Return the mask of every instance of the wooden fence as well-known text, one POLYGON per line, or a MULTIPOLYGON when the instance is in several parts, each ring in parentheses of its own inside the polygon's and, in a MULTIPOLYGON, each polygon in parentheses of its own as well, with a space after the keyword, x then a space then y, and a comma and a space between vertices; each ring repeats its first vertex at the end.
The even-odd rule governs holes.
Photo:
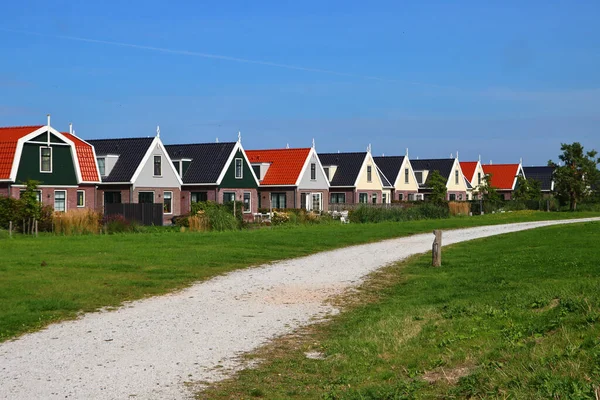
POLYGON ((150 225, 163 226, 163 215, 164 207, 162 203, 110 203, 105 205, 104 212, 104 216, 117 215, 122 215, 127 221, 135 221, 143 225, 150 225))

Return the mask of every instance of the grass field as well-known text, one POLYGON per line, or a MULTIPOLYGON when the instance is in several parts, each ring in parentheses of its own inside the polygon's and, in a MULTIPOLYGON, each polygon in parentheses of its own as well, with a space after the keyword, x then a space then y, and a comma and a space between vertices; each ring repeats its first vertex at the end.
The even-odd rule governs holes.
POLYGON ((543 228, 463 243, 444 249, 443 268, 431 268, 431 256, 418 256, 404 263, 399 263, 377 274, 346 302, 347 311, 326 324, 310 327, 302 334, 278 340, 252 356, 263 361, 257 369, 242 371, 237 378, 217 385, 198 395, 199 398, 338 399, 488 398, 517 399, 597 399, 600 392, 600 222, 543 228), (306 352, 314 352, 323 359, 307 359, 306 352))
POLYGON ((333 224, 228 232, 195 233, 170 231, 159 233, 75 236, 41 236, 37 238, 16 235, 12 240, 0 234, 0 341, 6 340, 22 333, 43 327, 51 322, 75 317, 81 312, 88 312, 103 307, 114 307, 125 301, 163 293, 184 287, 194 282, 233 270, 275 260, 300 256, 328 249, 439 229, 444 229, 491 224, 549 219, 574 218, 600 215, 599 213, 562 213, 520 212, 484 216, 418 221, 406 223, 354 224, 333 224))

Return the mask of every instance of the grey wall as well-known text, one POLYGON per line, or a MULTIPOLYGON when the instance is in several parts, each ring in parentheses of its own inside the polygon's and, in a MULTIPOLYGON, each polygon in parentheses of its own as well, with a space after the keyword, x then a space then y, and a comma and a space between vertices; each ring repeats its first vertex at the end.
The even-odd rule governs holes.
POLYGON ((134 183, 133 181, 134 187, 155 187, 159 188, 174 187, 180 187, 179 183, 171 161, 158 145, 158 142, 152 150, 152 153, 144 165, 140 174, 134 183), (162 177, 154 177, 154 155, 158 155, 162 156, 162 177))

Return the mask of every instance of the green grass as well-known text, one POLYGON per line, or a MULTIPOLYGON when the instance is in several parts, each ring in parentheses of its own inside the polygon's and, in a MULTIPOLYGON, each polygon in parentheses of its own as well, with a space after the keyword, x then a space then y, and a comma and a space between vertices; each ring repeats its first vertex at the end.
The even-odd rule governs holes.
POLYGON ((444 250, 442 268, 432 268, 430 255, 419 256, 379 272, 346 302, 347 311, 326 324, 306 329, 304 334, 278 340, 253 356, 265 360, 258 368, 242 371, 237 378, 221 383, 199 394, 199 398, 337 399, 488 398, 517 399, 597 399, 600 391, 600 222, 543 228, 457 244, 444 250), (304 356, 307 351, 320 351, 325 359, 313 360, 304 356))
POLYGON ((125 301, 168 292, 229 271, 275 260, 300 256, 324 250, 432 230, 511 222, 595 216, 599 213, 557 213, 525 212, 402 223, 358 224, 330 224, 228 232, 193 233, 168 230, 137 234, 74 236, 42 236, 38 238, 16 235, 11 239, 0 235, 0 342, 53 322, 76 317, 81 312, 88 312, 103 307, 114 307, 125 301))

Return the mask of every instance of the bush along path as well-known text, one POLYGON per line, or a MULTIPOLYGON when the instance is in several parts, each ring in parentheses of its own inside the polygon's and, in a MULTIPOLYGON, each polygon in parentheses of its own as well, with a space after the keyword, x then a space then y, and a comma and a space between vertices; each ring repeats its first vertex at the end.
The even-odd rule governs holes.
MULTIPOLYGON (((422 234, 403 238, 345 248, 231 273, 191 287, 174 294, 129 303, 115 311, 87 314, 78 320, 52 325, 46 329, 0 345, 0 398, 22 399, 41 398, 84 398, 107 399, 134 397, 141 398, 183 398, 194 395, 195 383, 219 380, 243 366, 238 357, 241 353, 252 351, 274 337, 288 333, 301 326, 311 323, 315 317, 328 315, 337 311, 326 299, 360 283, 367 274, 393 262, 431 249, 432 234, 422 234)), ((556 224, 581 222, 585 220, 535 222, 462 229, 444 233, 444 245, 478 238, 556 224)))

